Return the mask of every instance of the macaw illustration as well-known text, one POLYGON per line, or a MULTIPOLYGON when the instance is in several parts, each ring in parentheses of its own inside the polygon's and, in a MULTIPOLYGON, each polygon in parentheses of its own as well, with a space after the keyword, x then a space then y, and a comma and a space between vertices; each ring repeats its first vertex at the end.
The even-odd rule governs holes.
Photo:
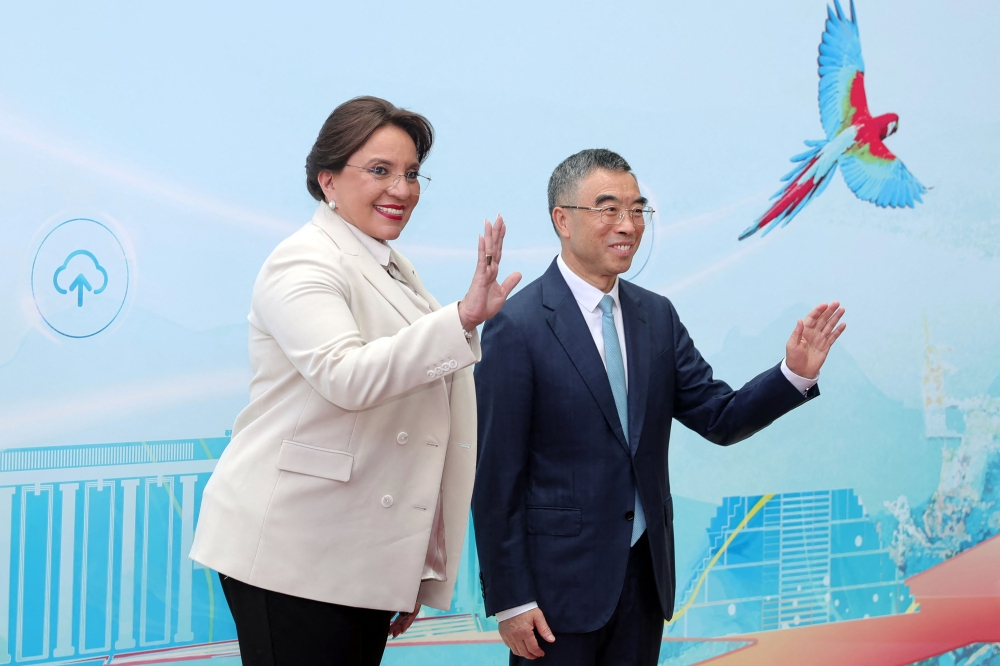
POLYGON ((739 236, 740 241, 761 230, 766 234, 778 225, 785 226, 815 197, 824 191, 839 165, 847 184, 857 197, 883 207, 913 207, 927 190, 882 142, 898 129, 898 115, 891 113, 873 117, 868 108, 864 85, 865 72, 853 0, 850 4, 851 15, 848 20, 838 0, 834 0, 835 11, 828 6, 828 17, 819 50, 819 102, 821 121, 827 139, 805 142, 809 149, 791 158, 797 166, 780 180, 786 183, 771 199, 777 201, 739 236))

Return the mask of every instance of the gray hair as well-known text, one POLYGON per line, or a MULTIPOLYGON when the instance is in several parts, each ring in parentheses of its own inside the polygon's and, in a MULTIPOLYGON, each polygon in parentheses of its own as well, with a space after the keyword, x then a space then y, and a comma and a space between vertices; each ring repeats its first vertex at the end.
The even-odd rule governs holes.
POLYGON ((601 169, 631 173, 631 167, 623 157, 612 151, 605 149, 586 149, 567 158, 555 168, 550 178, 548 186, 548 203, 551 221, 552 210, 560 204, 568 204, 569 202, 559 200, 575 192, 581 181, 596 169, 601 169))

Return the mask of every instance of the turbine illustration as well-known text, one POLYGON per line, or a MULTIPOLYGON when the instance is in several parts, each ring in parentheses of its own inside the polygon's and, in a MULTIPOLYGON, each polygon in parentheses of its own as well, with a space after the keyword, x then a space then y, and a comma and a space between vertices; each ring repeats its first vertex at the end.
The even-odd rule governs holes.
POLYGON ((808 150, 791 158, 796 167, 781 179, 786 184, 773 196, 774 204, 738 237, 740 241, 763 229, 763 236, 778 225, 785 226, 815 197, 824 191, 839 164, 847 184, 857 197, 883 207, 913 207, 927 190, 882 142, 898 130, 898 115, 891 113, 873 117, 869 111, 864 86, 865 73, 854 3, 850 2, 850 18, 844 13, 838 0, 834 0, 835 11, 828 6, 828 17, 819 50, 819 103, 822 126, 827 136, 825 140, 805 140, 808 150))

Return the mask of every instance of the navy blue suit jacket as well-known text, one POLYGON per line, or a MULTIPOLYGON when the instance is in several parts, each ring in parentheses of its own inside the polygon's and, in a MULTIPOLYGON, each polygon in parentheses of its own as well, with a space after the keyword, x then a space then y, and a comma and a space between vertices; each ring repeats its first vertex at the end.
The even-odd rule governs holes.
POLYGON ((510 298, 498 315, 485 324, 482 340, 483 357, 475 372, 478 407, 479 458, 472 507, 487 615, 536 600, 553 631, 577 633, 597 630, 609 620, 622 590, 629 553, 636 482, 644 509, 658 594, 665 619, 671 618, 676 585, 672 525, 673 513, 668 473, 668 442, 673 418, 716 444, 727 445, 748 437, 819 392, 815 386, 805 397, 782 375, 779 364, 754 378, 738 391, 713 378, 712 369, 698 352, 668 299, 622 280, 618 288, 627 350, 629 442, 624 436, 605 367, 575 299, 554 261, 544 275, 510 298))

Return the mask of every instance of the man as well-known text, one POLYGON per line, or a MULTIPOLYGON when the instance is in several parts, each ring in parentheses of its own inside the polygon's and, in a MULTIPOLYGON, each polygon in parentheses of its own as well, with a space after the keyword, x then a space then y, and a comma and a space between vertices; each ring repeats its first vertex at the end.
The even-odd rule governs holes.
POLYGON ((844 330, 839 303, 822 304, 797 323, 787 344, 785 359, 736 391, 712 376, 712 370, 698 352, 668 299, 617 278, 629 269, 651 214, 625 159, 608 150, 586 150, 568 158, 553 171, 548 191, 551 220, 561 240, 561 253, 544 275, 507 301, 500 313, 485 324, 482 342, 483 358, 475 373, 479 414, 479 461, 473 499, 473 513, 487 614, 497 614, 501 636, 511 651, 511 665, 539 658, 545 663, 581 666, 608 664, 656 665, 665 619, 671 618, 675 586, 671 495, 666 461, 672 418, 717 444, 726 445, 744 439, 820 393, 814 384, 831 345, 844 330))

